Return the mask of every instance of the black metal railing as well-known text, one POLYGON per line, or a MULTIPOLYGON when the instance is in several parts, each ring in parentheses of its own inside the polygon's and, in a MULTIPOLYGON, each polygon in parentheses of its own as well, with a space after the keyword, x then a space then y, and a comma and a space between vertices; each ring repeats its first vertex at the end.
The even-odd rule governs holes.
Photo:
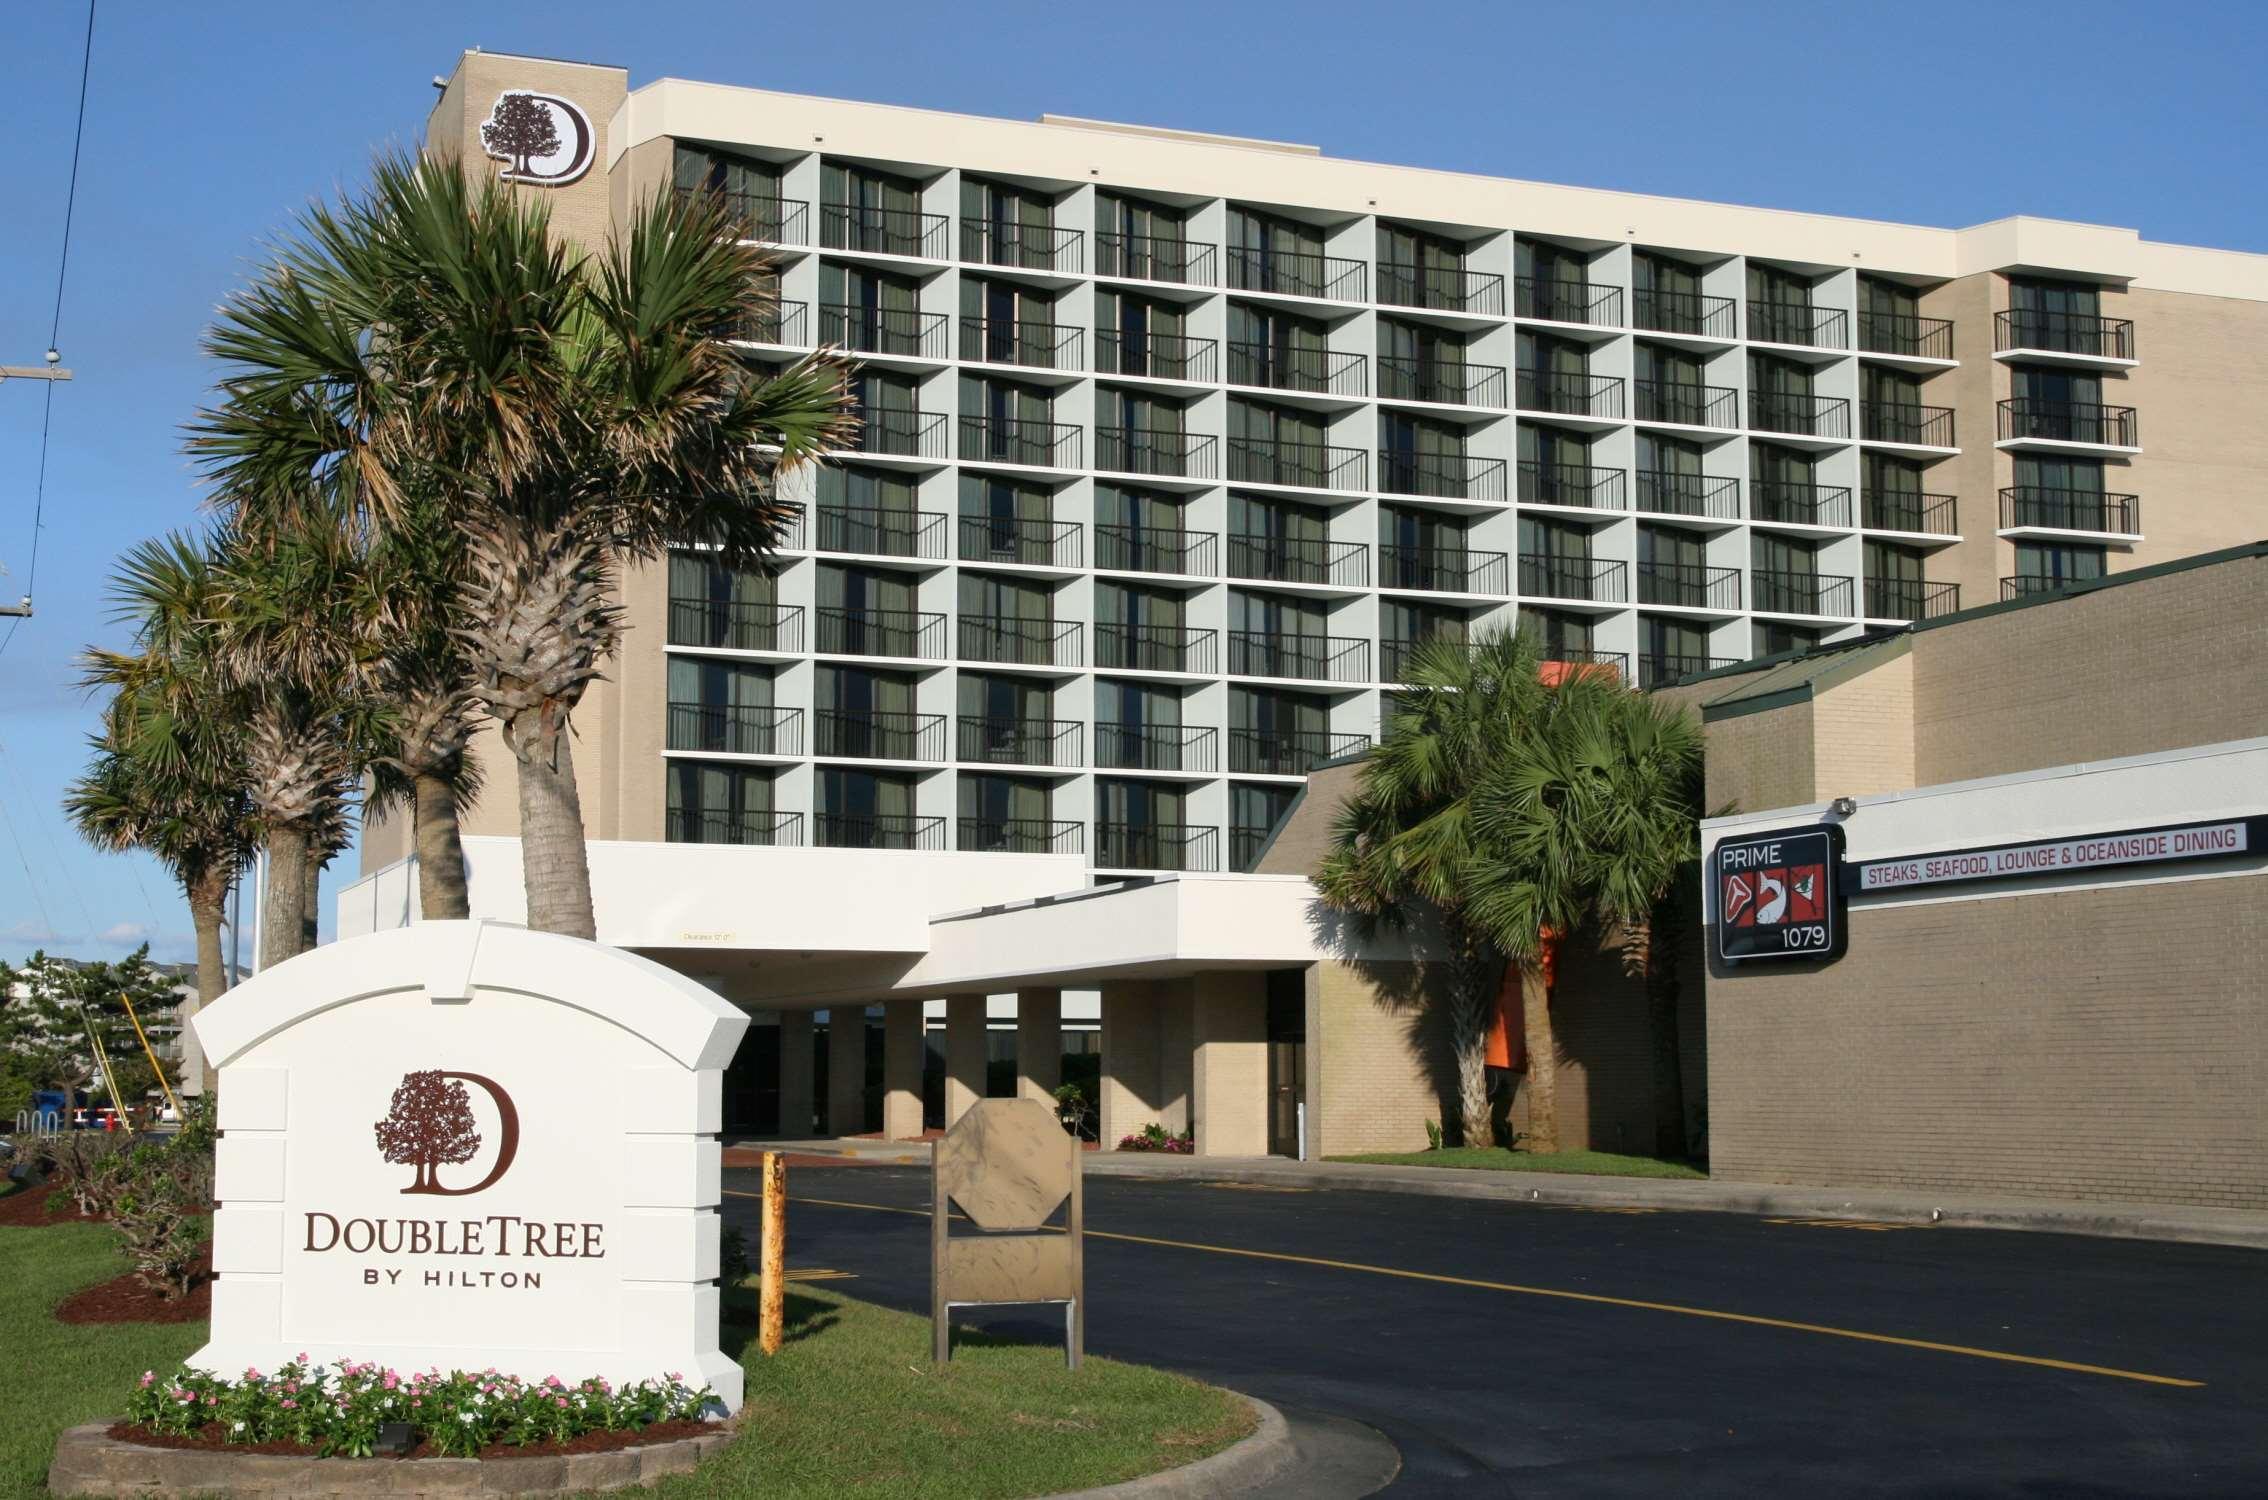
POLYGON ((1394 494, 1500 502, 1507 498, 1507 466, 1504 460, 1453 453, 1427 453, 1387 448, 1380 456, 1379 490, 1394 494))
POLYGON ((1075 667, 1081 663, 1083 626, 1078 623, 972 614, 959 619, 959 658, 966 661, 1046 667, 1075 667))
POLYGON ((1205 873, 1218 869, 1218 829, 1159 823, 1119 823, 1098 821, 1095 825, 1096 847, 1093 863, 1097 868, 1205 873))
POLYGON ((803 245, 808 243, 808 202, 742 190, 730 190, 695 185, 677 187, 674 191, 680 200, 704 199, 716 203, 742 239, 781 245, 803 245))
POLYGON ((821 303, 820 308, 820 343, 858 352, 938 360, 949 358, 949 319, 946 314, 838 303, 821 303))
POLYGON ((1218 469, 1219 440, 1210 434, 1193 434, 1174 430, 1103 425, 1098 427, 1096 466, 1101 471, 1210 480, 1218 469))
POLYGON ((1290 252, 1231 247, 1226 251, 1227 285, 1233 289, 1345 301, 1366 301, 1367 268, 1361 261, 1307 252, 1290 252))
POLYGON ((947 456, 946 417, 944 413, 883 409, 861 411, 859 428, 850 443, 850 451, 879 455, 942 459, 947 456))
POLYGON ((815 756, 898 761, 940 762, 946 759, 947 733, 944 715, 880 710, 849 710, 819 709, 813 713, 813 752, 815 756))
POLYGON ((1211 675, 1216 671, 1218 632, 1211 628, 1157 625, 1097 624, 1095 628, 1096 664, 1099 668, 1211 675))
POLYGON ((1521 503, 1604 510, 1621 510, 1627 507, 1627 471, 1583 464, 1547 463, 1537 460, 1522 460, 1518 466, 1517 498, 1521 503))
POLYGON ((1133 725, 1099 722, 1095 727, 1095 764, 1098 769, 1130 769, 1210 773, 1217 769, 1218 733, 1211 727, 1183 725, 1133 725))
POLYGON ((1750 484, 1750 518, 1755 521, 1793 525, 1841 527, 1853 526, 1852 492, 1848 487, 1787 480, 1755 479, 1750 484))
POLYGON ((1405 673, 1411 659, 1421 644, 1436 639, 1449 639, 1462 648, 1469 644, 1463 634, 1446 635, 1436 632, 1416 637, 1382 637, 1380 641, 1380 670, 1379 681, 1383 683, 1400 683, 1408 680, 1405 673))
POLYGON ((820 208, 821 248, 946 260, 950 241, 950 221, 946 215, 857 205, 823 203, 820 208))
POLYGON ((1358 448, 1261 438, 1228 438, 1228 480, 1334 490, 1364 489, 1367 453, 1358 448))
POLYGON ((1370 643, 1369 639, 1266 631, 1232 630, 1228 632, 1228 673, 1236 675, 1320 681, 1357 683, 1370 681, 1370 643))
POLYGON ((2138 423, 2135 408, 2033 398, 2010 398, 1998 402, 1999 434, 2001 440, 2037 440, 2120 447, 2138 447, 2138 423))
POLYGON ((2003 602, 2014 599, 2057 592, 2078 585, 2096 582, 2100 580, 2041 574, 2020 574, 2001 578, 2001 598, 2003 602))
POLYGON ((1628 656, 1622 652, 1547 646, 1539 648, 1544 669, 1559 668, 1558 677, 1611 675, 1617 680, 1628 679, 1628 656))
POLYGON ((1603 287, 1586 282, 1560 278, 1518 277, 1515 284, 1515 315, 1520 318, 1607 327, 1623 326, 1623 290, 1617 287, 1603 287))
POLYGON ((668 601, 668 644, 706 648, 799 654, 803 649, 803 610, 802 606, 674 596, 668 601))
POLYGON ((1955 446, 1955 414, 1953 409, 1900 402, 1866 401, 1861 404, 1861 435, 1865 440, 1947 448, 1955 446))
POLYGON ((1865 579, 1866 613, 1868 618, 1907 621, 1931 618, 1959 610, 1959 583, 1892 577, 1870 576, 1865 579))
POLYGON ((1229 774, 1304 776, 1319 764, 1368 749, 1372 739, 1368 734, 1321 731, 1268 731, 1231 728, 1227 733, 1229 774))
POLYGON ((1140 280, 1181 285, 1213 286, 1217 278, 1215 246, 1170 238, 1098 232, 1096 236, 1096 276, 1140 280))
POLYGON ((1722 520, 1737 520, 1741 514, 1739 481, 1735 478, 1677 471, 1640 469, 1637 473, 1637 509, 1642 512, 1722 520))
POLYGON ((1231 871, 1253 873, 1275 828, 1233 824, 1229 830, 1231 871))
POLYGON ((1217 378, 1218 340, 1169 334, 1131 333, 1117 329, 1100 329, 1096 335, 1096 372, 1212 384, 1217 378))
POLYGON ((2000 524, 2002 529, 2032 528, 2126 535, 2139 535, 2139 498, 2134 495, 2038 486, 2014 486, 2000 490, 2000 524))
POLYGON ((2002 310, 1995 314, 1995 351, 2032 350, 2123 360, 2134 359, 2133 323, 2129 320, 2047 310, 2002 310))
POLYGON ((1264 342, 1232 340, 1227 343, 1228 384, 1347 396, 1364 396, 1368 387, 1367 359, 1359 353, 1342 353, 1326 349, 1296 348, 1264 342))
POLYGON ((759 811, 707 811, 669 808, 665 820, 665 840, 674 843, 718 844, 788 847, 800 847, 803 841, 803 815, 795 812, 759 811))
POLYGON ((810 346, 809 325, 809 304, 799 300, 778 299, 770 302, 744 319, 736 326, 733 336, 742 342, 785 347, 806 347, 810 346))
POLYGON ((1577 372, 1522 369, 1516 373, 1516 405, 1522 410, 1619 420, 1625 412, 1624 381, 1618 377, 1591 375, 1577 372))
POLYGON ((821 607, 816 610, 815 650, 819 654, 875 656, 921 659, 941 659, 943 652, 946 617, 941 613, 885 609, 821 607))
POLYGON ((849 506, 818 506, 810 513, 814 532, 814 551, 942 560, 945 554, 947 516, 941 512, 896 511, 873 507, 849 506))
POLYGON ((1635 327, 1642 330, 1730 340, 1737 336, 1736 302, 1732 298, 1702 294, 1641 289, 1634 294, 1635 327))
POLYGON ((1726 611, 1739 610, 1741 595, 1740 574, 1737 568, 1641 559, 1637 565, 1639 604, 1726 611))
POLYGON ((964 816, 957 821, 956 847, 960 852, 1082 853, 1084 825, 1076 821, 1064 820, 972 817, 964 816))
POLYGON ((1029 319, 991 318, 979 315, 966 315, 961 318, 960 358, 967 361, 1059 370, 1078 370, 1083 365, 1083 330, 1075 326, 1029 319))
POLYGON ((1800 570, 1750 569, 1751 608, 1759 612, 1847 618, 1854 614, 1853 581, 1849 576, 1819 574, 1800 570))
POLYGON ((1504 310, 1504 278, 1499 274, 1468 271, 1456 266, 1423 266, 1407 262, 1381 261, 1378 265, 1378 302, 1387 305, 1501 316, 1504 310))
POLYGON ((959 456, 964 460, 1058 468, 1082 468, 1083 429, 1080 425, 1020 418, 999 418, 963 415, 959 420, 959 456))
POLYGON ((1621 561, 1538 553, 1522 553, 1519 557, 1519 593, 1523 596, 1603 603, 1625 603, 1628 588, 1627 565, 1621 561))
POLYGON ((1738 398, 1735 389, 1685 382, 1639 380, 1634 382, 1637 420, 1642 421, 1722 428, 1738 426, 1738 398))
POLYGON ((666 747, 671 750, 770 756, 797 756, 801 754, 802 710, 785 707, 672 702, 667 705, 666 747))
POLYGON ((1085 233, 1078 229, 969 216, 961 219, 961 258, 964 262, 1077 274, 1085 269, 1085 233))
POLYGON ((1789 392, 1751 390, 1749 398, 1750 427, 1755 430, 1825 439, 1847 439, 1850 435, 1850 402, 1845 398, 1789 392))
POLYGON ((1507 595, 1509 579, 1508 557, 1504 552, 1382 544, 1379 550, 1381 588, 1474 594, 1507 595))
POLYGON ((1735 664, 1740 659, 1694 654, 1662 653, 1641 653, 1638 660, 1638 685, 1644 691, 1670 686, 1683 679, 1735 664))
POLYGON ((1034 517, 997 517, 966 514, 960 518, 959 557, 963 561, 1074 569, 1082 566, 1081 528, 1077 522, 1034 517))
POLYGON ((1456 363, 1383 355, 1379 356, 1379 394, 1382 399, 1502 409, 1505 404, 1506 370, 1500 366, 1456 363))
POLYGON ((1364 543, 1232 533, 1227 536, 1227 576, 1240 579, 1359 588, 1369 586, 1368 548, 1364 543))
POLYGON ((1751 341, 1813 348, 1844 349, 1849 347, 1849 317, 1844 310, 1797 304, 1788 304, 1752 299, 1748 303, 1748 336, 1751 341))
POLYGON ((1082 726, 1079 722, 963 714, 957 720, 957 757, 961 762, 1066 768, 1079 766, 1082 726))
POLYGON ((1910 492, 1866 493, 1862 500, 1862 513, 1865 526, 1876 529, 1951 536, 1957 534, 1956 497, 1949 494, 1910 492))
POLYGON ((816 845, 823 847, 938 851, 946 848, 944 817, 932 816, 817 812, 813 819, 816 845))
POLYGON ((1858 315, 1859 346, 1862 351, 1900 356, 1949 360, 1954 357, 1954 325, 1950 320, 1909 315, 1862 311, 1858 315))
POLYGON ((1096 525, 1096 564, 1097 569, 1210 577, 1217 572, 1218 534, 1115 525, 1096 525))

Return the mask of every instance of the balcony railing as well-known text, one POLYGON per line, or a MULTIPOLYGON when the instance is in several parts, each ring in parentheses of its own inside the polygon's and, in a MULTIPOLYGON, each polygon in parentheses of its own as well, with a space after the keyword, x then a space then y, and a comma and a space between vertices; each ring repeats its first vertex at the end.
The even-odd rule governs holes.
POLYGON ((2099 316, 2040 310, 2002 310, 1995 314, 1995 351, 2033 350, 2130 361, 2135 357, 2132 320, 2104 318, 2099 316))
POLYGON ((1383 637, 1380 642, 1380 681, 1384 683, 1400 683, 1408 681, 1406 672, 1410 662, 1421 644, 1434 639, 1448 639, 1462 649, 1468 646, 1467 640, 1460 630, 1454 634, 1436 632, 1417 637, 1383 637))
POLYGON ((1752 520, 1792 525, 1842 527, 1853 526, 1852 493, 1848 487, 1793 481, 1757 479, 1750 482, 1750 513, 1752 520))
POLYGON ((1559 669, 1559 677, 1576 676, 1609 676, 1618 681, 1627 680, 1629 672, 1627 655, 1621 652, 1556 646, 1545 643, 1539 648, 1543 666, 1548 670, 1555 667, 1559 669))
POLYGON ((1210 480, 1217 473, 1219 441, 1216 437, 1171 430, 1103 425, 1097 428, 1097 468, 1101 471, 1210 480))
POLYGON ((1209 628, 1139 624, 1097 624, 1095 628, 1097 668, 1212 675, 1217 669, 1217 631, 1209 628))
POLYGON ((1750 425, 1753 430, 1829 439, 1848 439, 1850 435, 1850 402, 1844 398, 1799 393, 1751 390, 1750 395, 1750 425))
POLYGON ((1740 658, 1723 658, 1705 655, 1665 653, 1641 653, 1638 660, 1638 684, 1643 691, 1670 686, 1683 679, 1735 664, 1740 658))
POLYGON ((1858 315, 1859 346, 1862 351, 1900 356, 1949 360, 1954 357, 1954 324, 1949 320, 1911 315, 1862 311, 1858 315))
POLYGON ((816 610, 816 653, 826 655, 850 655, 926 659, 942 659, 946 616, 940 613, 883 609, 821 607, 816 610))
POLYGON ((945 818, 937 816, 838 813, 820 812, 814 815, 815 842, 822 847, 938 851, 946 848, 945 818))
POLYGON ((1423 266, 1406 262, 1382 261, 1378 265, 1378 302, 1387 305, 1501 316, 1504 310, 1504 278, 1498 274, 1474 272, 1451 266, 1423 266))
POLYGON ((801 752, 802 710, 794 708, 746 705, 720 705, 674 702, 667 704, 667 749, 743 755, 799 756, 801 752))
POLYGON ((2003 602, 2015 599, 2057 592, 2074 586, 2100 581, 2095 579, 2039 574, 2021 574, 2001 579, 2001 598, 2003 602))
POLYGON ((1361 261, 1307 252, 1289 252, 1230 247, 1226 253, 1229 288, 1340 301, 1366 301, 1367 268, 1361 261))
POLYGON ((1787 304, 1751 299, 1748 303, 1749 340, 1757 342, 1827 349, 1845 349, 1849 347, 1849 317, 1844 310, 1796 304, 1787 304))
POLYGON ((1870 576, 1865 581, 1866 613, 1869 618, 1908 621, 1932 618, 1959 610, 1959 583, 1933 582, 1917 579, 1870 576))
POLYGON ((1076 821, 1037 819, 963 817, 957 823, 956 848, 962 852, 1075 853, 1082 852, 1084 825, 1076 821))
POLYGON ((946 759, 947 733, 944 715, 874 710, 817 710, 813 713, 815 756, 896 761, 941 762, 946 759))
POLYGON ((1093 862, 1096 868, 1207 873, 1218 869, 1218 830, 1211 827, 1196 827, 1180 824, 1096 822, 1096 848, 1093 862))
POLYGON ((669 600, 667 636, 670 645, 799 655, 803 649, 803 610, 802 606, 674 596, 669 600))
POLYGON ((1083 626, 1078 623, 978 615, 962 617, 959 622, 959 658, 966 661, 1045 667, 1077 667, 1081 662, 1083 626))
POLYGON ((820 306, 820 343, 857 352, 938 360, 949 358, 949 320, 946 314, 824 302, 820 306))
POLYGON ((1096 333, 1097 373, 1147 377, 1209 384, 1217 379, 1218 343, 1215 339, 1151 333, 1131 333, 1117 329, 1100 329, 1096 333))
POLYGON ((743 240, 773 244, 801 246, 808 243, 808 202, 742 190, 738 191, 700 186, 680 186, 674 189, 679 200, 705 199, 717 204, 743 240))
POLYGON ((1372 739, 1367 734, 1320 731, 1268 731, 1231 728, 1227 735, 1230 774, 1304 776, 1320 764, 1368 749, 1372 739))
POLYGON ((889 409, 867 409, 860 413, 860 425, 851 445, 851 451, 877 455, 941 459, 946 457, 946 414, 889 409))
POLYGON ((1253 580, 1360 588, 1369 585, 1368 548, 1364 543, 1232 533, 1227 536, 1227 577, 1253 580))
POLYGON ((2011 398, 1998 402, 1999 436, 2003 441, 2036 440, 2119 447, 2138 447, 2138 423, 2135 408, 2033 398, 2011 398))
POLYGON ((1562 371, 1521 370, 1516 373, 1516 404, 1519 409, 1614 420, 1622 419, 1625 410, 1624 383, 1620 378, 1562 371))
POLYGON ((1217 572, 1217 534, 1112 525, 1096 525, 1096 568, 1107 570, 1209 577, 1217 572))
POLYGON ((1725 611, 1738 611, 1741 597, 1740 573, 1737 568, 1642 559, 1637 565, 1639 604, 1725 611))
POLYGON ((1324 349, 1294 348, 1264 342, 1232 340, 1227 345, 1228 384, 1316 393, 1360 397, 1368 388, 1367 360, 1360 353, 1342 353, 1324 349))
POLYGON ((1602 603, 1624 603, 1627 596, 1627 566, 1621 561, 1565 556, 1543 553, 1521 553, 1519 559, 1519 592, 1521 596, 1602 603))
POLYGON ((706 811, 670 807, 665 816, 665 841, 683 843, 800 847, 803 840, 803 815, 795 812, 759 811, 706 811))
POLYGON ((1395 494, 1503 503, 1507 496, 1506 463, 1502 459, 1478 457, 1455 453, 1428 453, 1389 449, 1380 454, 1379 490, 1395 494))
POLYGON ((1211 773, 1217 769, 1218 732, 1210 727, 1183 725, 1131 725, 1099 722, 1095 727, 1095 762, 1097 769, 1125 769, 1211 773))
POLYGON ((733 336, 741 341, 764 345, 801 348, 809 346, 809 304, 799 300, 778 299, 771 302, 742 321, 736 328, 733 336))
POLYGON ((1101 232, 1096 235, 1096 276, 1184 285, 1213 286, 1217 278, 1215 246, 1170 238, 1101 232))
POLYGON ((1738 425, 1738 401, 1735 389, 1694 383, 1639 380, 1634 383, 1636 398, 1636 419, 1641 421, 1732 429, 1738 425))
POLYGON ((1362 683, 1370 680, 1370 643, 1368 639, 1265 631, 1233 630, 1229 631, 1229 674, 1235 675, 1333 682, 1362 683))
POLYGON ((1621 288, 1596 286, 1587 282, 1558 278, 1517 277, 1515 285, 1515 315, 1521 318, 1606 327, 1623 327, 1623 293, 1621 288))
POLYGON ((1536 460, 1522 460, 1518 466, 1518 499, 1521 503, 1619 511, 1627 507, 1626 470, 1581 464, 1547 463, 1536 460))
POLYGON ((1635 293, 1635 327, 1643 330, 1729 340, 1737 337, 1737 314, 1734 298, 1701 294, 1646 290, 1642 289, 1635 293))
POLYGON ((964 460, 1067 469, 1082 468, 1083 428, 1077 425, 1048 421, 963 415, 959 420, 959 456, 964 460))
POLYGON ((947 258, 951 223, 946 215, 845 204, 822 204, 820 210, 821 242, 822 248, 943 260, 947 258))
POLYGON ((1752 608, 1760 612, 1843 618, 1852 617, 1854 607, 1853 580, 1847 576, 1817 574, 1798 570, 1750 569, 1752 608))
POLYGON ((1080 765, 1081 724, 1075 721, 965 715, 958 718, 957 757, 961 762, 1068 768, 1080 765))
POLYGON ((1638 511, 1719 520, 1737 520, 1741 514, 1739 481, 1735 478, 1666 470, 1637 470, 1638 511))
POLYGON ((1507 555, 1501 552, 1385 544, 1380 546, 1380 588, 1505 596, 1509 592, 1509 571, 1507 555))
POLYGON ((1273 832, 1274 828, 1235 824, 1228 829, 1232 871, 1247 873, 1253 872, 1273 832))
POLYGON ((961 259, 965 262, 1076 274, 1083 273, 1085 234, 1077 229, 965 216, 961 221, 961 259))
POLYGON ((1957 535, 1956 497, 1949 494, 1892 492, 1864 494, 1862 504, 1864 523, 1868 528, 1948 536, 1957 535))
POLYGON ((1895 402, 1868 401, 1861 404, 1862 437, 1866 440, 1946 448, 1955 446, 1955 412, 1950 408, 1895 402))
POLYGON ((961 317, 960 358, 967 361, 1061 370, 1078 370, 1082 365, 1083 330, 1075 326, 1027 319, 997 319, 971 315, 961 317))
POLYGON ((940 512, 893 511, 875 507, 819 506, 812 511, 816 551, 938 560, 944 559, 947 516, 940 512))
POLYGON ((1229 438, 1228 443, 1228 480, 1332 490, 1358 490, 1364 487, 1367 454, 1364 449, 1263 438, 1229 438))
POLYGON ((1505 368, 1500 366, 1456 363, 1383 355, 1379 357, 1379 394, 1383 399, 1503 409, 1505 402, 1505 368))
POLYGON ((2033 528, 2124 535, 2139 535, 2139 498, 2131 494, 2097 492, 2036 486, 2015 486, 2000 490, 2000 524, 2002 529, 2033 528))
POLYGON ((960 518, 959 557, 962 561, 1075 569, 1081 566, 1081 528, 1077 522, 1038 518, 965 515, 960 518))

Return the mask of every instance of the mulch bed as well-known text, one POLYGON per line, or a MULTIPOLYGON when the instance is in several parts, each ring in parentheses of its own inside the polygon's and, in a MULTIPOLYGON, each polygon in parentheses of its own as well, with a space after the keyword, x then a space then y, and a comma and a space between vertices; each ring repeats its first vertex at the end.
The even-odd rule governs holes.
POLYGON ((100 1217, 80 1212, 67 1190, 58 1184, 43 1184, 21 1188, 0 1199, 0 1227, 40 1227, 52 1224, 104 1222, 100 1217), (52 1200, 54 1212, 48 1212, 52 1200))
MULTIPOLYGON (((475 1456, 483 1460, 547 1457, 611 1451, 668 1442, 718 1431, 714 1424, 698 1420, 679 1420, 634 1429, 588 1432, 566 1443, 548 1443, 520 1446, 503 1443, 490 1444, 475 1456)), ((281 1438, 253 1444, 227 1443, 225 1424, 212 1422, 190 1435, 155 1433, 130 1422, 113 1423, 106 1434, 114 1440, 158 1448, 221 1451, 246 1454, 316 1457, 320 1453, 315 1447, 281 1438)), ((375 1457, 416 1459, 440 1457, 427 1440, 405 1454, 380 1454, 375 1457)))
POLYGON ((162 1299, 130 1273, 75 1292, 56 1306, 56 1320, 68 1324, 151 1323, 184 1323, 208 1319, 211 1309, 211 1243, 201 1246, 193 1271, 192 1289, 187 1297, 162 1299))

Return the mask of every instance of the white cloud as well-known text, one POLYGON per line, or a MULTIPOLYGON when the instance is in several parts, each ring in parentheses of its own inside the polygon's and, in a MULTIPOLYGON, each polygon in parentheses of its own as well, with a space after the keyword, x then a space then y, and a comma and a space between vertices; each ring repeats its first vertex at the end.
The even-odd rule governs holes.
POLYGON ((0 931, 0 941, 13 945, 51 945, 74 940, 71 936, 57 931, 43 919, 25 918, 0 931))
POLYGON ((96 941, 104 945, 130 949, 140 946, 143 942, 156 942, 159 936, 153 924, 122 921, 115 924, 98 935, 96 941))

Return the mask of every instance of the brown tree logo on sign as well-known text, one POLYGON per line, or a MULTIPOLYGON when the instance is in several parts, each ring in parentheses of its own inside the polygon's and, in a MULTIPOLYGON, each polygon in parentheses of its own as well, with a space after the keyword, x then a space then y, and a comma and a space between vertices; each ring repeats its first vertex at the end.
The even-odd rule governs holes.
POLYGON ((373 1125, 377 1147, 386 1162, 415 1168, 415 1180, 402 1193, 459 1196, 481 1192, 502 1178, 516 1155, 519 1137, 518 1113, 508 1093, 490 1078, 474 1073, 425 1070, 408 1072, 393 1092, 388 1116, 373 1125), (470 1083, 488 1094, 498 1112, 500 1136, 496 1156, 486 1175, 468 1187, 446 1187, 438 1179, 439 1168, 472 1162, 483 1143, 466 1084, 470 1083))
POLYGON ((580 179, 592 164, 595 149, 595 131, 582 108, 562 96, 528 90, 507 90, 497 95, 487 119, 478 126, 482 149, 489 157, 506 163, 501 175, 508 181, 543 186, 557 186, 580 179))

